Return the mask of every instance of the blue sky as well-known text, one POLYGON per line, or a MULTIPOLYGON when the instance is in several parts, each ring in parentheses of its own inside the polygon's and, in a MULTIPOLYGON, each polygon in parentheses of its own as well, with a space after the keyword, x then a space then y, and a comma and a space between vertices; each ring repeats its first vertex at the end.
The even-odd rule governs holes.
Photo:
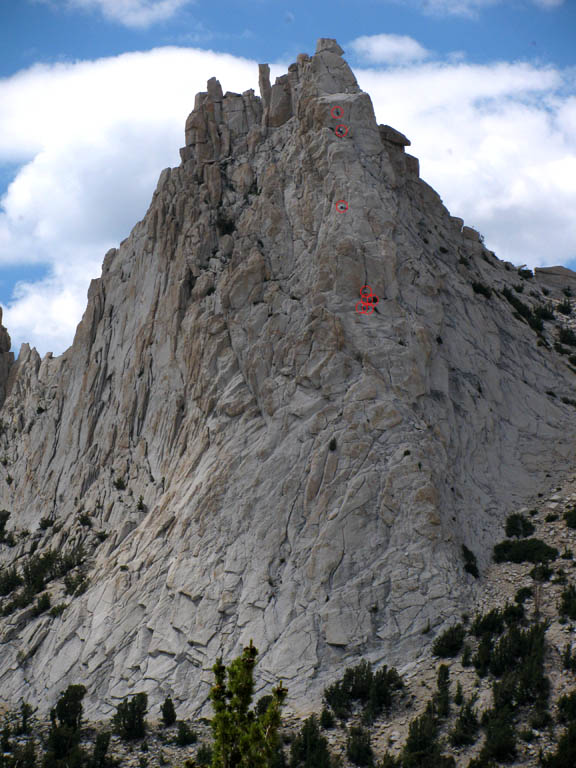
POLYGON ((379 122, 388 123, 409 135, 424 178, 436 188, 451 211, 484 233, 488 245, 502 258, 532 266, 562 263, 576 269, 576 32, 576 0, 362 0, 329 2, 258 0, 2 0, 0 11, 0 300, 15 349, 28 340, 41 352, 61 353, 70 343, 85 306, 89 279, 98 276, 105 251, 123 239, 146 210, 161 169, 178 163, 185 118, 192 108, 195 94, 215 74, 227 91, 257 90, 257 62, 270 62, 273 76, 281 75, 301 51, 313 54, 318 37, 336 37, 362 88, 371 95, 379 122))

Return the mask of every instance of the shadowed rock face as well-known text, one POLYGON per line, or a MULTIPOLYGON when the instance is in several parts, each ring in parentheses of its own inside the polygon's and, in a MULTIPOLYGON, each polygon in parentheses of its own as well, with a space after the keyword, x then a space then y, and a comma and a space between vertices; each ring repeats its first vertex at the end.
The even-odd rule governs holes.
POLYGON ((544 475, 571 467, 576 410, 559 399, 573 389, 574 374, 495 291, 489 298, 472 290, 473 280, 500 289, 519 280, 485 249, 478 234, 448 213, 437 194, 418 177, 418 161, 403 150, 410 142, 394 128, 377 125, 369 96, 361 91, 336 42, 322 39, 313 58, 303 54, 272 87, 266 66, 260 68, 261 95, 225 93, 212 78, 187 121, 181 166, 162 172, 148 212, 122 244, 105 255, 101 278, 91 282, 87 307, 71 348, 59 357, 42 359, 25 345, 11 367, 5 330, 0 337, 0 384, 8 378, 0 450, 9 460, 0 470, 0 506, 13 511, 8 528, 31 530, 13 549, 1 546, 4 563, 50 547, 64 551, 83 540, 89 552, 90 588, 80 597, 63 596, 61 582, 51 583, 52 603, 69 603, 61 617, 30 619, 24 609, 4 618, 0 684, 6 700, 27 696, 47 710, 67 683, 86 684, 88 717, 107 717, 123 695, 147 690, 152 707, 171 694, 182 716, 205 705, 214 659, 233 657, 251 637, 260 651, 261 685, 282 677, 290 691, 289 706, 304 712, 317 704, 321 689, 361 656, 399 666, 416 658, 432 637, 421 632, 461 613, 477 582, 463 571, 461 548, 466 543, 484 567, 507 514, 550 482, 544 475), (354 311, 365 283, 379 298, 376 312, 367 316, 354 311), (330 110, 338 104, 349 132, 340 139, 330 110), (62 528, 40 532, 39 519, 52 515, 62 528), (78 524, 79 509, 92 516, 93 529, 78 524), (100 544, 93 533, 100 529, 110 535, 100 544), (340 199, 348 201, 348 211, 336 210, 340 199))
POLYGON ((0 306, 0 408, 4 402, 6 395, 6 387, 11 367, 14 361, 14 354, 10 351, 11 345, 11 340, 9 334, 2 324, 2 317, 3 313, 0 306))

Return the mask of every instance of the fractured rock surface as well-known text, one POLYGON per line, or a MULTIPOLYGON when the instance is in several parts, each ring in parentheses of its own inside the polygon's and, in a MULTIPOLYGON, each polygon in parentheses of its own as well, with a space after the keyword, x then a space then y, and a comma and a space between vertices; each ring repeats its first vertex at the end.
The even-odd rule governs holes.
POLYGON ((225 92, 213 77, 186 122, 180 167, 163 170, 147 214, 122 244, 105 255, 101 276, 90 285, 87 308, 70 349, 58 357, 41 357, 25 344, 14 363, 5 329, 0 333, 0 397, 6 392, 1 418, 0 506, 12 512, 7 530, 31 532, 0 552, 3 562, 21 565, 34 548, 67 550, 82 540, 90 554, 89 589, 70 599, 55 582, 51 602, 69 604, 59 618, 19 611, 2 619, 0 683, 5 699, 31 698, 46 711, 69 682, 87 685, 86 716, 107 717, 124 695, 147 690, 153 707, 170 694, 183 715, 204 707, 215 657, 233 658, 251 638, 260 651, 261 684, 284 679, 294 711, 313 709, 324 686, 360 657, 396 665, 415 659, 442 623, 460 612, 478 586, 463 569, 462 543, 486 566, 506 515, 573 463, 576 409, 560 400, 574 389, 574 373, 544 335, 543 344, 498 293, 487 297, 472 290, 475 281, 500 289, 519 280, 485 248, 477 232, 449 214, 436 192, 418 177, 418 160, 404 152, 410 141, 395 128, 377 125, 370 97, 361 91, 335 40, 322 39, 314 56, 303 55, 271 86, 267 66, 260 67, 260 96, 225 92), (362 316, 354 308, 366 283, 380 299, 375 313, 362 316), (331 108, 340 105, 348 135, 338 137, 331 108), (92 530, 78 522, 79 510, 91 516, 92 530), (57 525, 42 532, 38 521, 48 517, 57 525), (335 208, 341 198, 350 206, 344 213, 335 208), (98 544, 97 530, 109 536, 98 544))

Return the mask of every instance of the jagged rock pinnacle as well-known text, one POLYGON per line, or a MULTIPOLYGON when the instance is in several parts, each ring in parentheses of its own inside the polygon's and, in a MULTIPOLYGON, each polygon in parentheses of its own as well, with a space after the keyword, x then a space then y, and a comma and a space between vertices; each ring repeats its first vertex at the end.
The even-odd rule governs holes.
MULTIPOLYGON (((147 690, 151 709, 170 694, 182 718, 205 707, 215 658, 232 659, 253 637, 263 686, 283 678, 292 709, 315 708, 324 686, 362 656, 376 663, 404 664, 424 652, 437 628, 466 607, 477 586, 462 567, 462 543, 475 553, 482 570, 508 510, 546 485, 546 474, 568 466, 574 452, 575 409, 561 399, 572 391, 574 375, 546 330, 538 341, 531 326, 515 318, 502 292, 520 279, 486 248, 477 232, 449 213, 437 193, 418 176, 418 161, 404 151, 410 142, 399 130, 377 123, 369 95, 361 91, 335 40, 321 39, 314 56, 303 55, 271 86, 267 64, 259 67, 260 94, 227 92, 211 77, 186 122, 180 166, 162 171, 148 211, 126 240, 105 255, 101 277, 90 285, 88 304, 71 348, 56 359, 25 349, 10 372, 0 439, 0 508, 8 509, 16 546, 0 551, 4 563, 20 565, 48 550, 71 552, 82 542, 90 584, 85 593, 67 598, 63 615, 32 617, 19 607, 3 618, 0 682, 5 700, 19 701, 23 691, 46 712, 69 682, 86 685, 85 716, 107 718, 122 697, 147 690), (375 312, 366 317, 354 309, 366 284, 380 300, 375 312), (43 517, 57 522, 47 533, 39 524, 43 517), (94 528, 79 523, 81 509, 94 528)), ((0 334, 0 386, 9 344, 4 330, 0 334)), ((63 584, 56 579, 48 587, 55 605, 63 600, 63 584)))

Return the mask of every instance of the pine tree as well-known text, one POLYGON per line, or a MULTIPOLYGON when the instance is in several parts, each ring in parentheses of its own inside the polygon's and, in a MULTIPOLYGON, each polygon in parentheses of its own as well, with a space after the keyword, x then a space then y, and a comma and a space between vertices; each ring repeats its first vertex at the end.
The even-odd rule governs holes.
POLYGON ((212 768, 267 768, 270 761, 277 750, 278 742, 278 729, 281 723, 281 707, 288 693, 281 683, 272 692, 273 699, 264 713, 258 713, 251 708, 254 691, 253 673, 258 652, 250 640, 249 646, 245 648, 241 656, 236 659, 226 669, 220 657, 212 669, 216 679, 209 695, 215 712, 212 722, 214 738, 212 768))
POLYGON ((20 722, 17 727, 16 731, 16 735, 27 735, 31 734, 30 719, 35 712, 32 706, 22 700, 20 708, 20 722))
POLYGON ((435 696, 435 706, 438 717, 445 718, 450 714, 450 695, 449 688, 450 684, 449 673, 449 669, 447 665, 441 664, 438 670, 437 683, 437 692, 435 696))
POLYGON ((161 707, 161 711, 164 725, 167 727, 173 726, 176 721, 176 713, 172 699, 169 697, 167 697, 161 707))
POLYGON ((56 705, 50 712, 51 726, 48 736, 46 752, 44 757, 43 768, 81 768, 85 761, 85 755, 79 744, 83 709, 82 701, 86 693, 86 688, 81 685, 70 685, 61 695, 56 705))
POLYGON ((113 764, 107 756, 111 735, 109 732, 101 732, 96 735, 92 759, 90 766, 90 768, 108 768, 108 766, 113 764))
POLYGON ((300 731, 293 741, 291 749, 290 768, 330 768, 331 763, 327 740, 321 733, 315 716, 311 715, 304 723, 300 731))
POLYGON ((130 701, 123 701, 118 705, 116 714, 113 717, 112 724, 116 732, 124 738, 129 740, 142 738, 145 736, 147 725, 145 718, 147 710, 147 694, 143 693, 136 693, 130 701))

